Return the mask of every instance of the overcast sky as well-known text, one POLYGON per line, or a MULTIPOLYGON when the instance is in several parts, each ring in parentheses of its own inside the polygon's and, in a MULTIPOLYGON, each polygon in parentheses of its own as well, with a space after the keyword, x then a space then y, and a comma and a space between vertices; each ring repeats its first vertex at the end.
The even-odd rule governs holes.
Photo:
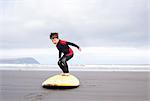
POLYGON ((76 53, 74 57, 70 62, 74 64, 149 64, 150 50, 146 50, 150 45, 149 37, 150 38, 149 33, 150 29, 148 17, 150 9, 148 5, 149 4, 148 0, 0 0, 0 58, 34 57, 37 60, 42 64, 57 64, 58 56, 58 52, 48 37, 51 32, 57 32, 60 34, 60 38, 73 42, 79 45, 83 49, 81 53, 74 49, 75 53, 76 53))
POLYGON ((9 48, 49 48, 52 44, 49 39, 49 32, 56 32, 60 33, 60 38, 79 44, 81 46, 87 46, 110 47, 148 47, 148 9, 146 0, 0 0, 0 49, 9 48))

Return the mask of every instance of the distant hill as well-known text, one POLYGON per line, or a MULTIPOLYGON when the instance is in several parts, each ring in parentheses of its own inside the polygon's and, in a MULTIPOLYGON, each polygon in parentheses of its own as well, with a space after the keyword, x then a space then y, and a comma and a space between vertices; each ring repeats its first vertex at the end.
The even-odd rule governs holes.
POLYGON ((0 59, 0 64, 40 64, 38 61, 33 58, 29 57, 25 57, 27 58, 16 58, 4 59, 0 59))

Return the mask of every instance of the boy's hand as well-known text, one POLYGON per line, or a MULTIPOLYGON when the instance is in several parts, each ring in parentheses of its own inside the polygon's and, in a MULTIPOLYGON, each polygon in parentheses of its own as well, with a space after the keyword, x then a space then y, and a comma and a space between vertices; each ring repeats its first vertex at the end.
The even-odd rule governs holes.
POLYGON ((81 52, 81 48, 77 49, 81 52))

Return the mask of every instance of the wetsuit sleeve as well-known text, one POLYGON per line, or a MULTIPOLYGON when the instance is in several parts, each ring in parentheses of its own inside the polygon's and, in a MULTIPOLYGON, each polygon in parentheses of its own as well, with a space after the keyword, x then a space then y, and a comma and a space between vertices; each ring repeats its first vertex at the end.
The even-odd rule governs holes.
POLYGON ((73 43, 69 42, 66 43, 69 45, 71 45, 79 49, 80 47, 77 45, 73 43))
POLYGON ((59 58, 61 58, 61 56, 62 52, 60 50, 59 52, 59 58))

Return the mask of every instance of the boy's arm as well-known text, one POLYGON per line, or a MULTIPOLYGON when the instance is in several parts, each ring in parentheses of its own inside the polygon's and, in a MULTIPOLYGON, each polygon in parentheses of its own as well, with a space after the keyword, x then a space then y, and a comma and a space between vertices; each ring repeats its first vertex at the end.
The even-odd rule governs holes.
POLYGON ((69 42, 66 43, 69 45, 71 45, 79 49, 81 48, 77 45, 73 43, 69 42))
POLYGON ((61 58, 61 56, 62 52, 60 50, 59 52, 59 58, 61 58))

